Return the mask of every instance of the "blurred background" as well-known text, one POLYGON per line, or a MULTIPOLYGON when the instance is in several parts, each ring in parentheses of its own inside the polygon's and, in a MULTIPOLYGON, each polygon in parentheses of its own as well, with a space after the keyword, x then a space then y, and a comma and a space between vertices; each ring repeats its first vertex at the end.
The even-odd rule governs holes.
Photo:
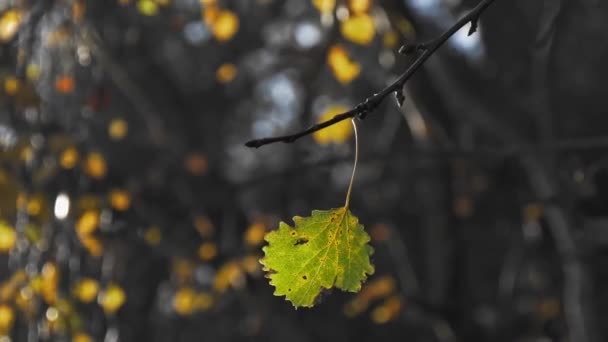
POLYGON ((482 16, 477 34, 467 36, 468 26, 454 35, 406 85, 403 108, 390 98, 359 124, 360 160, 350 205, 373 239, 375 272, 357 294, 334 291, 323 296, 314 308, 297 310, 273 292, 258 263, 265 233, 292 217, 343 205, 354 153, 353 131, 348 121, 291 144, 275 144, 252 150, 243 145, 251 139, 292 133, 351 108, 392 82, 416 58, 395 53, 404 42, 424 42, 439 35, 479 2, 467 0, 0 0, 0 341, 397 341, 606 341, 608 337, 608 253, 608 140, 606 133, 608 32, 608 2, 596 0, 496 0, 482 16))

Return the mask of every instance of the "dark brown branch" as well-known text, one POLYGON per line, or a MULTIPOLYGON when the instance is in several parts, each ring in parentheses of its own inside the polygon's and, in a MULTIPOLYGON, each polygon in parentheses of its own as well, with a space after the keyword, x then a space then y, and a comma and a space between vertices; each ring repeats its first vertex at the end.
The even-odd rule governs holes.
POLYGON ((399 94, 405 84, 427 60, 431 56, 452 36, 468 23, 471 23, 471 29, 468 34, 474 33, 478 21, 481 14, 496 0, 482 0, 478 5, 442 34, 438 37, 430 42, 416 45, 405 45, 399 50, 405 53, 422 52, 400 77, 381 91, 369 97, 354 108, 344 113, 336 115, 330 120, 314 125, 303 131, 290 135, 258 139, 249 141, 245 144, 247 147, 258 148, 262 146, 278 142, 291 143, 304 136, 309 135, 315 132, 335 124, 344 120, 357 117, 363 119, 380 105, 388 95, 395 92, 399 94))

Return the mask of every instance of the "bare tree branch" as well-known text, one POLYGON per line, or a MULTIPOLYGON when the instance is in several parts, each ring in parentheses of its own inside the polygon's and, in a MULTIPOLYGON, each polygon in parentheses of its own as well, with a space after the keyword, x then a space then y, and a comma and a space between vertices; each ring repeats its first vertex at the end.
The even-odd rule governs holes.
POLYGON ((468 34, 474 33, 480 16, 495 0, 482 0, 477 6, 437 38, 426 43, 412 45, 408 43, 400 48, 400 53, 408 54, 422 52, 399 78, 381 91, 369 97, 352 109, 344 113, 336 115, 330 120, 314 125, 303 131, 290 135, 257 139, 246 142, 246 147, 258 148, 262 146, 278 142, 292 143, 298 139, 335 124, 344 120, 356 117, 363 119, 380 105, 388 95, 394 92, 401 103, 404 99, 401 93, 402 88, 405 84, 428 59, 452 36, 468 23, 472 24, 468 34))

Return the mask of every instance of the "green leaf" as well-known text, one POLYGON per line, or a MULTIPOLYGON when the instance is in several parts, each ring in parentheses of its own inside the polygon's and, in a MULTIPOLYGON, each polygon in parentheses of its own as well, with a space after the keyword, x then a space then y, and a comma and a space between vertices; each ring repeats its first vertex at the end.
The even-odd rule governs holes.
POLYGON ((360 290, 362 281, 375 270, 369 259, 374 249, 368 245, 370 238, 356 217, 345 207, 326 211, 313 211, 310 217, 294 217, 295 228, 281 221, 278 230, 268 233, 264 239, 269 243, 263 248, 265 255, 260 261, 270 280, 270 284, 275 286, 275 296, 284 296, 296 307, 313 307, 315 300, 322 290, 335 287, 344 291, 356 292, 360 290))

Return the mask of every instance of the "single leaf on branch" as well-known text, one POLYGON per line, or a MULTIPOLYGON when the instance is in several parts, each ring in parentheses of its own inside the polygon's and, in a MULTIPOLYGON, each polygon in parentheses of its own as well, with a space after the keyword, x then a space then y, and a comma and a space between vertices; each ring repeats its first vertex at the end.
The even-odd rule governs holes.
POLYGON ((355 292, 359 291, 364 280, 375 271, 369 260, 374 249, 368 244, 370 238, 356 217, 345 207, 324 211, 313 211, 311 217, 294 217, 294 228, 281 221, 278 230, 268 233, 265 239, 269 244, 263 248, 265 255, 260 261, 268 273, 271 285, 275 286, 275 295, 284 296, 296 307, 312 307, 320 293, 325 289, 337 288, 344 291, 355 292))

